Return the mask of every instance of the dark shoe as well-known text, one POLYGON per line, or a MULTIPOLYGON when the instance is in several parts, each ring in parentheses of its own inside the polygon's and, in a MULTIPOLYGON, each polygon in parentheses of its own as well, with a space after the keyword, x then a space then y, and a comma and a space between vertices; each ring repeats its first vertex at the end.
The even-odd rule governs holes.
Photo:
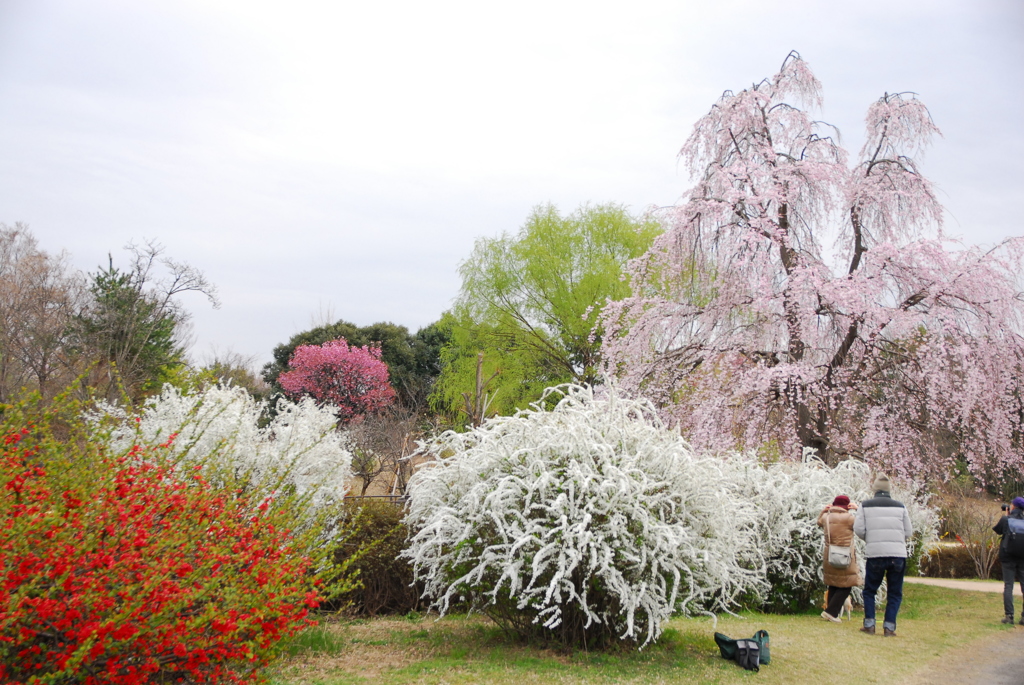
POLYGON ((897 636, 895 630, 891 630, 887 628, 883 628, 883 636, 886 637, 895 637, 897 636))
POLYGON ((874 626, 869 627, 865 626, 860 628, 860 631, 866 633, 870 635, 875 635, 876 631, 874 626))
MULTIPOLYGON (((1004 624, 1008 624, 1012 625, 1014 623, 1014 619, 1012 615, 1006 615, 1000 622, 1004 624)), ((1024 623, 1024 618, 1022 618, 1022 623, 1024 623)))
MULTIPOLYGON (((1023 615, 1019 624, 1022 625, 1024 625, 1024 617, 1023 615)), ((1012 619, 1011 622, 1012 624, 1012 619)))

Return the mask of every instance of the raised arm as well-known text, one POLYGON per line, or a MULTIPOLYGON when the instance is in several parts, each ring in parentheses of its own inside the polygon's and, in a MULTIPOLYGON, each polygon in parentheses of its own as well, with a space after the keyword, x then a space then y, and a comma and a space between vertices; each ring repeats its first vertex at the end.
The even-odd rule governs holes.
POLYGON ((854 523, 854 531, 856 535, 862 539, 866 539, 866 528, 864 514, 864 510, 860 507, 856 512, 854 523))

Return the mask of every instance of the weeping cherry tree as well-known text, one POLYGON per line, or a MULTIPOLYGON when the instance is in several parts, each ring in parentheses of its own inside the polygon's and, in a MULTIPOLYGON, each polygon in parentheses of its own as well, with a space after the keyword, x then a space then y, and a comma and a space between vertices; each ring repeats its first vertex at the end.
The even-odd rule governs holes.
POLYGON ((606 371, 619 377, 623 387, 650 397, 698 448, 759 448, 776 456, 795 458, 811 447, 830 465, 854 457, 910 477, 945 477, 958 460, 984 480, 1021 465, 1022 403, 1019 380, 1024 369, 1024 342, 1021 337, 1022 299, 1018 283, 1024 240, 1015 237, 990 248, 964 247, 942 232, 943 209, 919 167, 920 153, 939 132, 924 104, 912 93, 885 94, 868 109, 865 145, 852 166, 832 127, 814 120, 806 108, 821 105, 820 84, 797 53, 790 53, 778 74, 738 93, 727 92, 697 124, 681 152, 697 183, 667 215, 669 228, 646 254, 629 265, 632 295, 605 308, 605 355, 606 371))

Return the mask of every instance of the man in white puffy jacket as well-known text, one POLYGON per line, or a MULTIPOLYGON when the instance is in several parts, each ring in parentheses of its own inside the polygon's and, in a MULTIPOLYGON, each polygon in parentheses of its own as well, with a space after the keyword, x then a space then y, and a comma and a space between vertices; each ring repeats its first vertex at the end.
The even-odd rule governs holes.
POLYGON ((875 497, 861 503, 854 522, 854 533, 866 541, 866 569, 864 591, 865 616, 862 631, 869 634, 875 634, 875 604, 876 594, 884 578, 887 582, 887 599, 883 627, 885 637, 895 637, 896 619, 902 599, 904 574, 906 570, 907 544, 913 532, 910 518, 905 506, 890 496, 891 485, 888 477, 881 473, 876 479, 873 486, 875 497))

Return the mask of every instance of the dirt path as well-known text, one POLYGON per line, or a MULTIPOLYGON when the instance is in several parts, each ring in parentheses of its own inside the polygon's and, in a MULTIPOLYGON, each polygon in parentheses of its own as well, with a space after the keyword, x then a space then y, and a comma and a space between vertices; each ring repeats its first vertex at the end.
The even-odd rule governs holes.
POLYGON ((917 673, 905 685, 934 685, 938 683, 953 683, 957 685, 1024 685, 1024 627, 1016 626, 1002 634, 976 641, 956 650, 945 653, 942 658, 926 669, 917 673))
MULTIPOLYGON (((1024 625, 1006 629, 1005 633, 974 642, 948 653, 937 663, 915 675, 908 685, 933 685, 937 683, 955 683, 959 685, 1024 685, 1024 625)), ((965 580, 913 577, 906 577, 904 582, 931 585, 961 590, 1002 593, 1004 586, 1002 582, 986 580, 965 580)), ((1019 583, 1015 587, 1015 596, 1021 596, 1021 589, 1019 583)))
MULTIPOLYGON (((1002 593, 1005 585, 1000 581, 988 580, 966 580, 917 577, 907 576, 904 580, 905 583, 913 583, 930 585, 962 590, 1002 593)), ((1017 583, 1014 588, 1014 594, 1018 597, 1022 597, 1021 587, 1017 583)))

